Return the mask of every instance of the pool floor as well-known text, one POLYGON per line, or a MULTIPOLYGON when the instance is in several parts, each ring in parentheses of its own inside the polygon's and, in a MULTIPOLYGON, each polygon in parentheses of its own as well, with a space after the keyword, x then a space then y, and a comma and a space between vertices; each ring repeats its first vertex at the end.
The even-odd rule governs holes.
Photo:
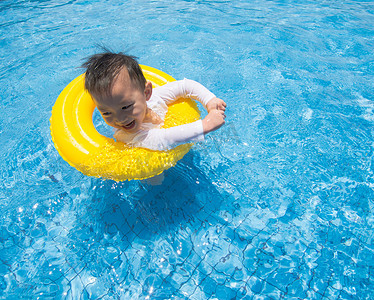
MULTIPOLYGON (((0 2, 1 61, 0 70, 0 143, 0 299, 373 299, 374 269, 373 216, 374 58, 374 6, 372 1, 280 1, 162 1, 51 0, 45 1, 4 1, 0 2), (189 78, 199 81, 228 103, 226 125, 194 146, 176 166, 165 171, 163 184, 155 186, 146 181, 119 182, 84 176, 59 157, 51 139, 49 118, 56 98, 66 85, 83 71, 79 66, 86 57, 100 50, 98 44, 137 56, 140 63, 160 69, 178 79, 189 78)), ((100 117, 96 115, 97 128, 110 135, 100 117)))

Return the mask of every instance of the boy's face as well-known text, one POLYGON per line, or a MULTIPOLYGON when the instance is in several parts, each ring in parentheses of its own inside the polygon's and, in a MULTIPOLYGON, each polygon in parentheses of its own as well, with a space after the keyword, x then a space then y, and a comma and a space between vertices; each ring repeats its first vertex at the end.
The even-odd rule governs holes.
POLYGON ((134 132, 138 130, 144 121, 148 109, 146 103, 150 98, 152 94, 152 84, 148 81, 143 92, 131 82, 127 69, 123 68, 114 80, 112 88, 109 94, 110 95, 98 97, 94 96, 94 101, 97 107, 107 124, 113 127, 129 132, 134 132))

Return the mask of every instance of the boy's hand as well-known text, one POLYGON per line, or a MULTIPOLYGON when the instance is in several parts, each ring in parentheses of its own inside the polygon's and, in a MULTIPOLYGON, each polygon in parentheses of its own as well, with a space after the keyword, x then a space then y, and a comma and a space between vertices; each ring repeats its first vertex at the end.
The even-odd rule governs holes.
POLYGON ((225 124, 225 117, 226 117, 223 110, 213 109, 208 113, 208 114, 202 121, 203 128, 204 134, 206 134, 219 128, 224 124, 225 124))
POLYGON ((210 112, 212 110, 217 109, 215 110, 220 110, 224 112, 226 108, 226 103, 221 99, 214 97, 216 98, 212 98, 207 104, 206 107, 208 112, 210 112))

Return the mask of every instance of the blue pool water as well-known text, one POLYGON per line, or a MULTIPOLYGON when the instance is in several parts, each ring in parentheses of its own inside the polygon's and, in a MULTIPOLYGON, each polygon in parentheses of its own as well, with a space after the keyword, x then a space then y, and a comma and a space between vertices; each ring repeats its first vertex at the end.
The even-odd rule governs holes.
POLYGON ((333 0, 175 1, 44 0, 24 1, 2 0, 0 4, 0 92, 1 96, 0 145, 0 299, 374 299, 374 180, 373 176, 374 126, 374 1, 333 0), (83 70, 78 68, 84 58, 98 51, 97 43, 138 56, 141 63, 161 69, 178 79, 189 78, 199 81, 228 103, 226 125, 193 148, 174 168, 167 170, 162 186, 152 186, 142 181, 116 182, 86 177, 71 167, 59 156, 52 143, 49 130, 49 120, 53 103, 63 88, 83 70))

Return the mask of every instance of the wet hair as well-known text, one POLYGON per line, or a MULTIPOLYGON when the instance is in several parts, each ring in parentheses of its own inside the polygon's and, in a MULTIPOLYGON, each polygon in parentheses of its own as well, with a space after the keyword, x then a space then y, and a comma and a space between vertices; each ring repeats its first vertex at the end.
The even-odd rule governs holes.
POLYGON ((140 67, 136 59, 136 57, 127 55, 121 52, 115 53, 109 51, 107 52, 95 54, 87 58, 86 62, 82 64, 82 68, 86 68, 85 79, 85 89, 90 93, 97 96, 109 95, 114 80, 121 70, 126 67, 131 81, 135 87, 142 91, 144 91, 146 80, 140 67))

